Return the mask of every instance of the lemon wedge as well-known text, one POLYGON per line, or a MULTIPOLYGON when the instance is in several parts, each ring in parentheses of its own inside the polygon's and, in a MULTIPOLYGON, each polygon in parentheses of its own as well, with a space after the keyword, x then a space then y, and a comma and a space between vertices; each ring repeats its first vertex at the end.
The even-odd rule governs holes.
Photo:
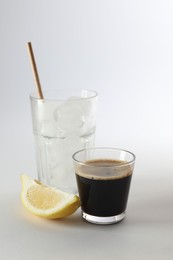
POLYGON ((70 194, 49 186, 44 185, 38 181, 33 179, 24 173, 21 177, 22 188, 21 197, 22 202, 25 208, 26 208, 33 214, 44 218, 51 219, 63 218, 68 216, 72 214, 77 210, 80 205, 80 201, 78 196, 74 194, 70 194))

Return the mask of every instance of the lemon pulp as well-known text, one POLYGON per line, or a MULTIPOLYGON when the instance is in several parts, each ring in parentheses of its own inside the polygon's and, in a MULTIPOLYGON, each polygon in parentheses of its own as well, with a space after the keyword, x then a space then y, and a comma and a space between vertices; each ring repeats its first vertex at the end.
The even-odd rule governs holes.
POLYGON ((22 186, 21 199, 24 206, 32 213, 38 216, 50 219, 63 218, 68 216, 72 214, 78 209, 80 205, 80 201, 78 196, 74 194, 70 194, 48 186, 46 186, 26 175, 24 173, 21 177, 22 186))

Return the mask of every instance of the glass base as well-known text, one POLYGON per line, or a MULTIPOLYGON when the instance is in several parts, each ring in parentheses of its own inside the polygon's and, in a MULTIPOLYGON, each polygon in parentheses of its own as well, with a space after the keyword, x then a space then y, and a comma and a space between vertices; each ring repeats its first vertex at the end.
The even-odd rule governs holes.
POLYGON ((82 213, 82 217, 87 221, 94 224, 114 224, 119 222, 123 220, 125 216, 125 212, 124 212, 120 214, 115 216, 103 217, 96 216, 90 215, 86 213, 83 210, 82 213))

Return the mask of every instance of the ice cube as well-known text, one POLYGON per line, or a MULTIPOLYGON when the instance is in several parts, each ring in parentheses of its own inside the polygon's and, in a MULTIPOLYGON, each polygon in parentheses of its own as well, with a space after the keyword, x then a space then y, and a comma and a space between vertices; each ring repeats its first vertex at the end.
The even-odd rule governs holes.
POLYGON ((35 109, 34 127, 34 130, 39 134, 45 136, 54 136, 54 128, 53 123, 52 125, 54 119, 53 118, 53 113, 54 109, 51 103, 41 100, 37 102, 35 109))
POLYGON ((48 102, 45 100, 41 100, 37 103, 36 112, 37 112, 36 115, 39 121, 48 120, 54 119, 53 118, 53 112, 56 107, 55 104, 55 102, 51 101, 53 102, 48 102))
POLYGON ((64 149, 63 140, 62 140, 58 138, 49 138, 49 141, 47 141, 46 148, 47 158, 48 166, 51 170, 61 163, 64 158, 64 149))
POLYGON ((39 134, 43 136, 52 137, 63 137, 64 135, 64 133, 62 129, 58 127, 56 120, 55 122, 54 113, 55 109, 57 109, 57 102, 52 101, 50 102, 45 101, 41 100, 41 101, 37 103, 36 111, 36 115, 34 119, 34 130, 39 134))
POLYGON ((69 184, 68 172, 66 166, 65 162, 63 161, 58 164, 57 164, 55 168, 51 170, 51 176, 50 183, 51 185, 56 187, 60 189, 68 188, 69 184))
POLYGON ((75 152, 84 148, 84 143, 83 138, 80 137, 76 135, 70 134, 72 135, 68 135, 64 140, 64 145, 65 143, 67 153, 69 158, 71 159, 72 156, 75 152))
POLYGON ((42 120, 40 123, 40 129, 39 131, 41 135, 49 137, 52 137, 56 135, 56 130, 54 126, 52 121, 50 120, 42 120))
POLYGON ((72 97, 69 99, 79 99, 75 101, 80 107, 80 108, 82 111, 84 119, 84 123, 81 129, 80 130, 80 135, 83 136, 87 134, 92 133, 95 131, 96 117, 96 109, 95 100, 91 99, 83 98, 81 96, 80 100, 79 97, 72 97))
POLYGON ((54 113, 54 118, 58 124, 59 127, 63 130, 69 133, 70 132, 75 132, 83 126, 85 121, 84 112, 84 111, 81 105, 81 102, 75 99, 69 99, 55 110, 54 113))

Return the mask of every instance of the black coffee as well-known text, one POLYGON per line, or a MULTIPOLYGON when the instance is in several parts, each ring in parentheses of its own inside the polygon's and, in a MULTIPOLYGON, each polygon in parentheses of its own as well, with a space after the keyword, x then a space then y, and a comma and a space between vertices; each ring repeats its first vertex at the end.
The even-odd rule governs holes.
POLYGON ((124 161, 120 161, 110 160, 104 159, 106 160, 98 160, 88 161, 87 165, 92 167, 87 167, 87 173, 83 166, 81 166, 76 174, 76 176, 81 202, 81 206, 83 211, 88 214, 96 216, 105 217, 118 215, 124 212, 126 208, 132 173, 130 166, 120 167, 115 173, 115 168, 119 165, 124 164, 124 161), (98 172, 94 172, 96 168, 98 172), (95 168, 91 166, 98 166, 95 168), (100 168, 98 173, 99 166, 100 168))

